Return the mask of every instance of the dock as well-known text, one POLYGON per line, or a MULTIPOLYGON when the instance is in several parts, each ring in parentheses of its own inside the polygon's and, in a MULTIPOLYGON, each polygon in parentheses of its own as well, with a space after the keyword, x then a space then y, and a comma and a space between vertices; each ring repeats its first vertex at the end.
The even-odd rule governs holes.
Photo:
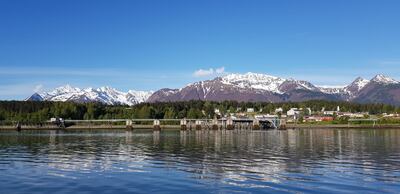
POLYGON ((279 119, 271 119, 267 118, 261 119, 240 119, 226 118, 218 119, 213 119, 106 119, 84 120, 66 120, 48 121, 40 124, 34 123, 13 122, 12 124, 6 125, 0 125, 0 129, 7 129, 30 130, 38 129, 57 130, 64 129, 62 130, 75 129, 124 129, 128 130, 143 129, 151 129, 155 131, 160 131, 166 129, 179 129, 183 131, 188 130, 232 130, 236 129, 241 130, 257 130, 280 129, 285 129, 286 122, 279 119))

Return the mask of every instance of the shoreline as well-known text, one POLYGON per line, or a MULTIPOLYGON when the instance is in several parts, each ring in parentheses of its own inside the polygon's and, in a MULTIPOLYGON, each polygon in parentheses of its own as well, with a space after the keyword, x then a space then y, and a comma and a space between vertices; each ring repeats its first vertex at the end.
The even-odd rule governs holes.
POLYGON ((378 124, 374 125, 370 124, 349 124, 351 125, 345 124, 298 124, 289 124, 285 126, 287 127, 285 128, 291 129, 295 128, 296 129, 400 129, 400 124, 378 124))
MULTIPOLYGON (((128 129, 125 125, 74 125, 64 128, 60 128, 56 126, 42 126, 22 125, 20 130, 98 130, 133 130, 137 129, 154 130, 153 125, 135 125, 131 128, 128 129)), ((287 124, 285 130, 302 129, 400 129, 400 124, 386 124, 382 125, 376 124, 378 125, 366 124, 354 124, 350 125, 346 124, 302 124, 287 124)), ((180 130, 182 126, 178 125, 160 125, 161 130, 180 130)), ((0 126, 0 130, 17 130, 15 126, 0 126)), ((195 127, 187 128, 187 130, 196 130, 195 127)), ((204 128, 201 130, 212 130, 214 129, 208 128, 204 128)), ((246 130, 245 128, 240 130, 246 130)), ((259 130, 253 130, 256 131, 261 131, 259 130)), ((273 128, 269 130, 274 130, 273 128)))

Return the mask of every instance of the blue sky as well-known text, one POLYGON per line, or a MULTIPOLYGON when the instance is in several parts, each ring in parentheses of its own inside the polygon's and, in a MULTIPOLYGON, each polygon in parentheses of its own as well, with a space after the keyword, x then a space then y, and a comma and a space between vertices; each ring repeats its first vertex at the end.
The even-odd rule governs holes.
POLYGON ((117 1, 87 0, 50 1, 42 0, 1 0, 0 5, 0 99, 24 99, 36 90, 48 90, 61 85, 68 84, 79 87, 97 87, 107 85, 125 91, 129 89, 154 90, 165 87, 176 88, 191 82, 210 78, 222 73, 231 73, 258 72, 288 78, 304 79, 318 85, 345 85, 358 76, 370 78, 379 72, 400 80, 400 1, 380 0, 337 0, 333 1, 257 0, 244 1, 234 0, 182 0, 178 1, 172 0, 121 0, 117 1), (197 70, 205 70, 196 74, 197 70), (211 67, 213 74, 209 75, 211 67))

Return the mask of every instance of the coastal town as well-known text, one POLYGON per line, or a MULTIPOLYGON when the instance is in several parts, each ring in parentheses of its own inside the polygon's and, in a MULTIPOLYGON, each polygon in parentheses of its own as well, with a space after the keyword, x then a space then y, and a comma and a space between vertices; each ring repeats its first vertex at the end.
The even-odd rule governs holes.
POLYGON ((251 118, 260 119, 265 118, 285 120, 285 123, 293 123, 320 124, 330 124, 328 123, 336 124, 355 123, 366 123, 370 122, 375 123, 380 120, 389 119, 396 121, 396 120, 400 121, 400 114, 394 113, 371 114, 368 112, 355 112, 341 111, 340 106, 336 106, 338 107, 334 110, 327 110, 324 108, 318 111, 313 110, 310 108, 291 108, 285 112, 283 108, 276 108, 274 112, 268 114, 264 114, 262 109, 256 112, 254 108, 246 108, 246 111, 242 111, 239 108, 236 113, 231 113, 223 115, 219 109, 215 109, 215 114, 222 118, 230 117, 235 119, 238 118, 251 118))

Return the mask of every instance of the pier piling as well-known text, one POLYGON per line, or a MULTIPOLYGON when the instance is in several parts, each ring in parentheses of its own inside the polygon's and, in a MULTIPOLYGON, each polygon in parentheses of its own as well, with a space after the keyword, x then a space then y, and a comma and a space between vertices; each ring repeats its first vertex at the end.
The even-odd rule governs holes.
POLYGON ((161 129, 160 125, 160 121, 158 120, 154 120, 153 123, 153 130, 156 131, 160 131, 161 129))
POLYGON ((21 123, 19 122, 17 122, 16 126, 16 130, 19 131, 21 131, 21 123))
POLYGON ((202 128, 202 122, 200 120, 196 120, 195 122, 195 126, 196 130, 201 130, 202 128))
POLYGON ((182 119, 180 122, 181 130, 187 130, 187 120, 186 119, 182 119))
POLYGON ((278 128, 280 130, 286 130, 286 120, 284 119, 280 119, 279 125, 278 128))
POLYGON ((226 122, 226 127, 227 125, 226 129, 229 130, 233 130, 234 128, 234 124, 232 118, 228 118, 226 122))
POLYGON ((128 130, 132 130, 133 128, 133 124, 132 120, 128 119, 127 121, 126 119, 126 129, 128 130))
POLYGON ((253 122, 253 124, 252 129, 255 130, 260 130, 260 124, 258 119, 254 119, 253 122))
POLYGON ((212 129, 214 130, 218 130, 219 126, 218 128, 218 119, 216 118, 214 118, 212 122, 212 129))

